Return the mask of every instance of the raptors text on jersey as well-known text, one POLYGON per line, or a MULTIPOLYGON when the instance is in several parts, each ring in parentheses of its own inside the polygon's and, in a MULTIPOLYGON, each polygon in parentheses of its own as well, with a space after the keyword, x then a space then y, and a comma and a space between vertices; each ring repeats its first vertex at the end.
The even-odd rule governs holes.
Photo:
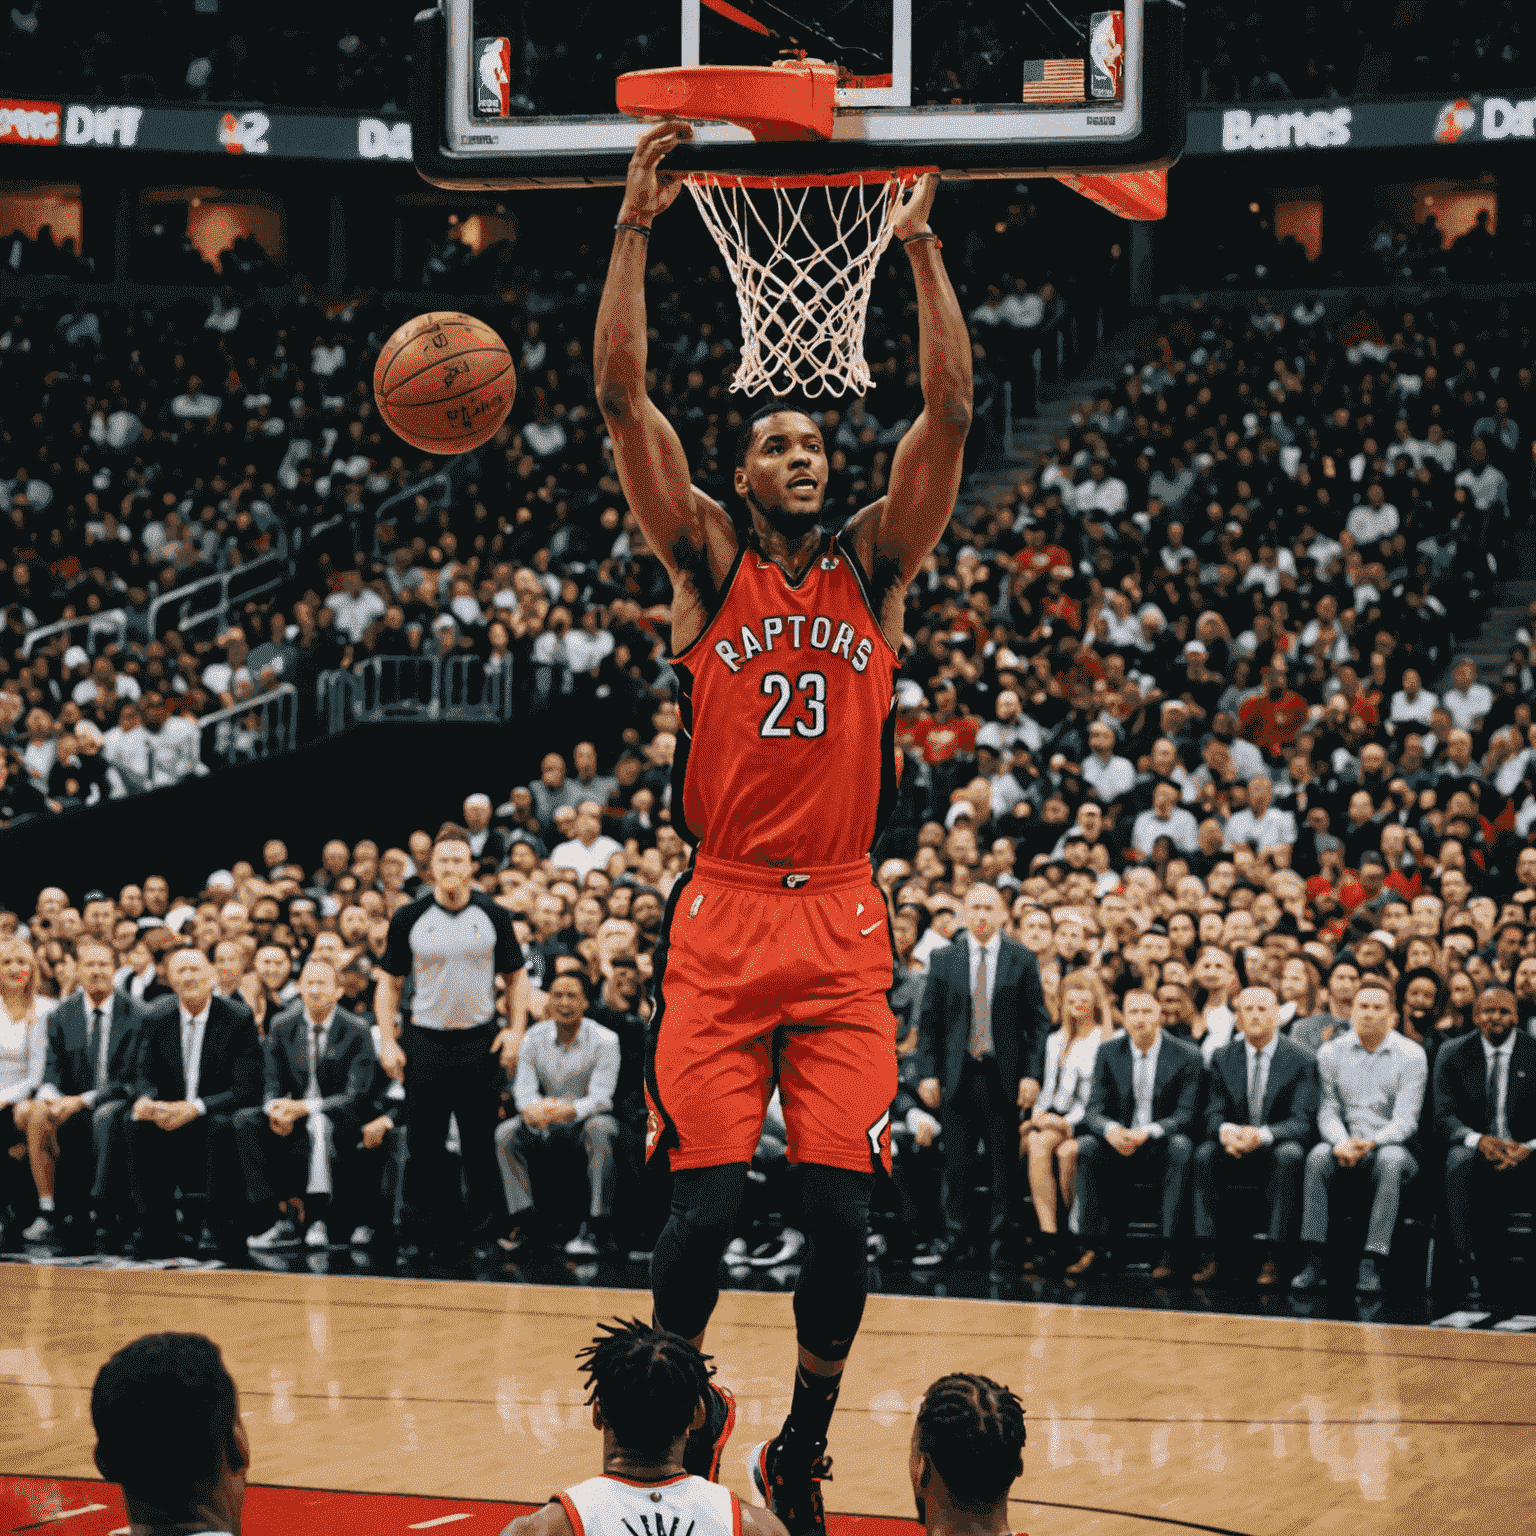
POLYGON ((829 537, 797 583, 750 544, 738 556, 719 609, 702 634, 673 661, 680 685, 681 731, 673 775, 673 823, 706 856, 784 868, 844 864, 866 856, 895 801, 893 682, 898 660, 880 626, 864 574, 839 540, 829 537))

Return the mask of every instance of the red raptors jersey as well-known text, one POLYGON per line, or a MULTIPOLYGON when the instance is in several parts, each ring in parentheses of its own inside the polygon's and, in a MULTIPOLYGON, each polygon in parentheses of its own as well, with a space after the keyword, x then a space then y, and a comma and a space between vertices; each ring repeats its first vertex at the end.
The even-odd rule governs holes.
POLYGON ((672 662, 679 677, 681 733, 673 774, 672 823, 707 856, 747 863, 790 868, 848 863, 866 857, 895 800, 893 681, 898 661, 876 617, 863 572, 837 539, 829 537, 797 584, 753 546, 745 545, 728 578, 722 606, 700 636, 672 662))

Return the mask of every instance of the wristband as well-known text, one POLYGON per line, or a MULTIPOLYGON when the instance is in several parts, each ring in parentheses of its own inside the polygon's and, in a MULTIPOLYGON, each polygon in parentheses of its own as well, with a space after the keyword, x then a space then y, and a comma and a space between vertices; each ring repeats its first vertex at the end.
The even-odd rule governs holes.
POLYGON ((637 233, 649 238, 652 230, 647 226, 619 222, 614 225, 615 231, 628 231, 637 233))
POLYGON ((936 234, 931 231, 924 231, 909 237, 902 238, 901 242, 904 247, 916 242, 927 241, 932 241, 938 249, 942 249, 942 242, 936 234))

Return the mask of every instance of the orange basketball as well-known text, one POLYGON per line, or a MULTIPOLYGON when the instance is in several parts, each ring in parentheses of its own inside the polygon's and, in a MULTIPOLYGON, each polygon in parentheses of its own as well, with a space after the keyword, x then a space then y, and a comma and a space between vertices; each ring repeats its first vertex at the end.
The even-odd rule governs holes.
POLYGON ((373 377, 375 399, 384 421, 404 441, 429 453, 450 454, 471 451, 488 441, 505 422, 516 395, 516 371, 507 346, 492 328, 472 316, 456 312, 430 312, 416 316, 397 329, 380 351, 373 377))

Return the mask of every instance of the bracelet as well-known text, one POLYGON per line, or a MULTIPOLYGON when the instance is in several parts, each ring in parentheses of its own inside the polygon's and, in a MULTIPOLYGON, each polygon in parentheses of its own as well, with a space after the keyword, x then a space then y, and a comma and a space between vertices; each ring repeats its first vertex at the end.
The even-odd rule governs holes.
POLYGON ((902 238, 901 242, 904 247, 916 242, 927 241, 932 241, 938 249, 942 249, 942 242, 936 234, 931 231, 924 231, 909 237, 902 238))
POLYGON ((640 234, 648 238, 651 234, 651 227, 619 222, 614 225, 615 231, 628 231, 640 234))

